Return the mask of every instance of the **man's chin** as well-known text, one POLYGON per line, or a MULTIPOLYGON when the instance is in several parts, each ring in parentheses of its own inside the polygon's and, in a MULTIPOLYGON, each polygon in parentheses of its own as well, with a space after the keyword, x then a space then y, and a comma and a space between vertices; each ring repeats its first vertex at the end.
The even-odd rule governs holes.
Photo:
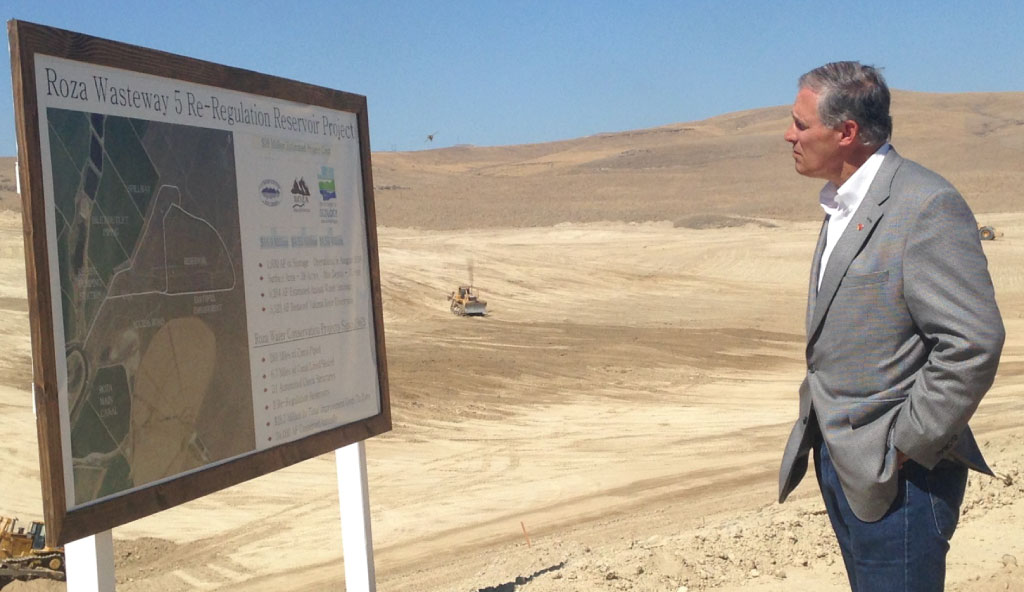
POLYGON ((817 177, 813 173, 803 166, 799 163, 795 163, 794 170, 802 176, 809 177, 817 177))

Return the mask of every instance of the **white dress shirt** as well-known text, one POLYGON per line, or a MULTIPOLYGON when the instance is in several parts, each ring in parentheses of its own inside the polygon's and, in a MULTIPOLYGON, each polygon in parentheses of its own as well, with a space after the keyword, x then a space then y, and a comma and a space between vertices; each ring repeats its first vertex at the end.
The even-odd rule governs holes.
POLYGON ((820 191, 819 200, 822 207, 829 217, 826 233, 826 243, 823 251, 819 270, 818 287, 820 287, 831 253, 863 200, 883 161, 890 148, 890 144, 886 143, 874 153, 838 188, 830 180, 820 191))

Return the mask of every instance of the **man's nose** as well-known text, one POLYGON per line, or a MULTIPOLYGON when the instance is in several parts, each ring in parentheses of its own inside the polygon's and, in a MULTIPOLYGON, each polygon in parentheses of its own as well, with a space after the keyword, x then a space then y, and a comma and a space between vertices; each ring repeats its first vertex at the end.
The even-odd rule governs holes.
POLYGON ((793 125, 791 124, 784 134, 784 141, 795 144, 797 140, 796 135, 793 129, 793 125))

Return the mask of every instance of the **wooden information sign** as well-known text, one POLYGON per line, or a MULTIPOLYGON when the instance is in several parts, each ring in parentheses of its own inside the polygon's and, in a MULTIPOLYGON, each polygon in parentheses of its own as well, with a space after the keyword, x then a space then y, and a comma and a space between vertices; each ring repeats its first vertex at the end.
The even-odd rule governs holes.
POLYGON ((45 516, 51 544, 63 543, 91 535, 391 429, 365 97, 24 22, 9 22, 24 221, 35 392, 45 516))

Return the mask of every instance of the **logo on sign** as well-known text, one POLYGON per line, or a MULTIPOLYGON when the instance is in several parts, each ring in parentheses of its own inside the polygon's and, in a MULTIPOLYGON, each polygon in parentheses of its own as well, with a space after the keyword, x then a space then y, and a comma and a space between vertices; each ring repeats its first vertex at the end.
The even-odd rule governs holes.
POLYGON ((268 206, 277 206, 281 199, 281 189, 279 184, 275 181, 271 179, 266 179, 260 184, 259 191, 260 197, 263 203, 268 206))
POLYGON ((304 196, 308 198, 310 196, 310 192, 308 188, 305 183, 304 179, 300 177, 300 178, 294 180, 291 192, 294 195, 299 195, 304 196))
POLYGON ((335 185, 334 170, 332 167, 322 166, 321 171, 318 175, 319 190, 322 197, 323 201, 333 200, 337 197, 335 185))
POLYGON ((309 212, 307 206, 310 200, 310 192, 302 177, 294 180, 291 192, 293 199, 293 211, 300 212, 309 212))

